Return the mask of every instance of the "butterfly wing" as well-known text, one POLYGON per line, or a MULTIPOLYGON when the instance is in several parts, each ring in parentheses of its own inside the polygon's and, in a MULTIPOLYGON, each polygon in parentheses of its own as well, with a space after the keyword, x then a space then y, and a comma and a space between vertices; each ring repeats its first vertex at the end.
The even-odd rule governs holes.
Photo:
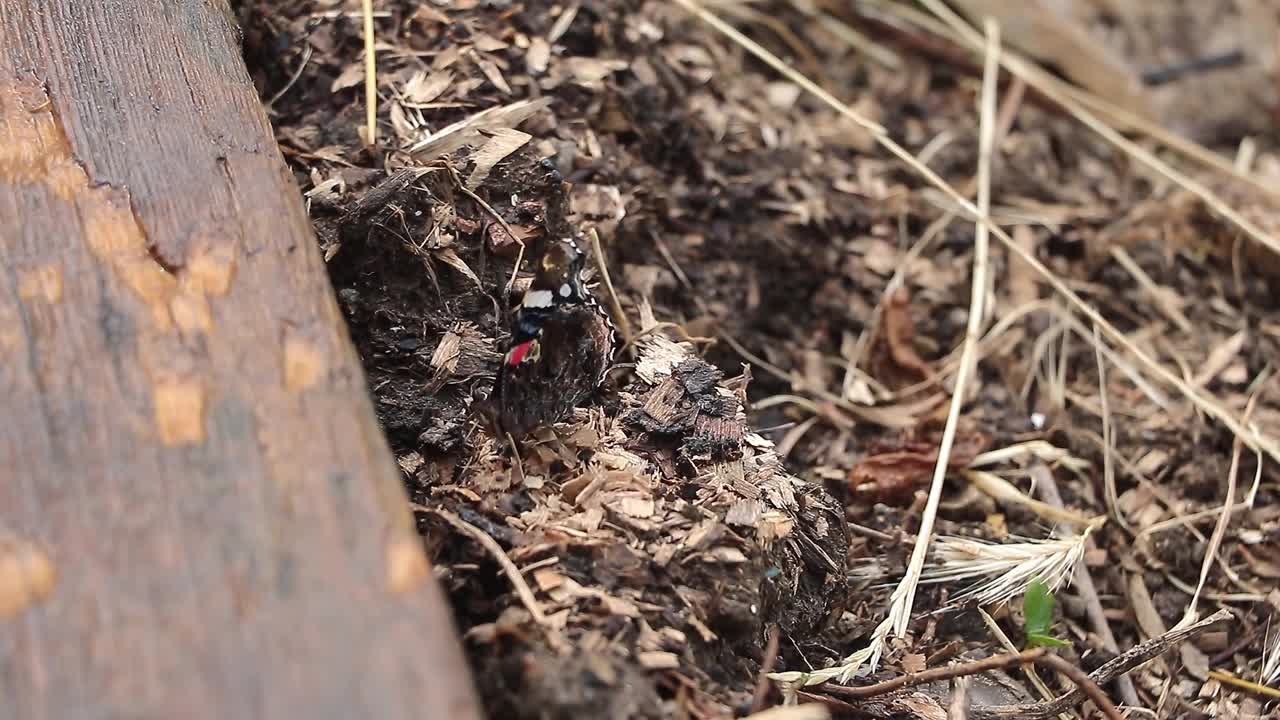
POLYGON ((590 397, 602 380, 612 354, 613 332, 607 319, 593 303, 559 307, 543 320, 539 333, 532 346, 514 348, 504 361, 498 380, 496 401, 499 423, 504 431, 521 436, 537 427, 566 419, 575 407, 590 397))

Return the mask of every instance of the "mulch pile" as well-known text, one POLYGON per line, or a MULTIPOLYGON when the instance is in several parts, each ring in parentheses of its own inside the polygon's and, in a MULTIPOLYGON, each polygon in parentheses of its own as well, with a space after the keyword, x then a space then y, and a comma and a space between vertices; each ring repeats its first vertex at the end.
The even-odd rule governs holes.
MULTIPOLYGON (((379 146, 366 146, 359 2, 239 2, 247 58, 303 191, 384 426, 419 512, 425 542, 450 597, 487 710, 493 718, 710 718, 745 713, 780 701, 762 672, 826 667, 864 646, 912 549, 968 317, 974 229, 949 202, 857 128, 670 3, 376 2, 379 146), (574 236, 587 248, 594 229, 633 337, 594 400, 565 421, 510 442, 483 413, 532 262, 549 239, 574 236), (497 542, 519 579, 474 535, 475 529, 497 542), (884 574, 865 580, 868 558, 884 574)), ((1122 349, 1103 357, 1117 497, 1106 496, 1099 363, 1090 331, 1028 270, 994 247, 991 332, 963 416, 937 532, 992 540, 1050 536, 1054 521, 973 489, 959 472, 981 452, 1040 439, 1089 462, 1087 470, 1054 474, 1067 509, 1124 518, 1096 530, 1085 559, 1120 649, 1162 632, 1183 617, 1217 512, 1231 466, 1233 437, 1170 388, 1146 379, 1122 349)), ((1005 80, 992 191, 994 217, 1133 341, 1240 416, 1256 395, 1250 423, 1273 437, 1280 433, 1280 393, 1272 379, 1280 345, 1275 256, 1246 242, 1191 193, 1153 175, 1035 93, 1013 93, 1005 80)), ((806 15, 802 3, 744 3, 722 7, 727 18, 873 120, 959 189, 974 190, 980 77, 919 44, 885 44, 895 62, 852 49, 828 20, 869 28, 850 7, 806 15)), ((1280 611, 1280 492, 1274 464, 1264 464, 1253 506, 1233 516, 1200 607, 1227 606, 1237 618, 1230 631, 1211 632, 1131 675, 1141 701, 1173 718, 1262 712, 1264 699, 1208 677, 1210 668, 1258 678, 1269 619, 1280 611)), ((973 609, 937 613, 960 587, 921 586, 909 641, 896 641, 877 674, 887 676, 1002 651, 973 609)), ((1198 125, 1186 103, 1169 103, 1200 138, 1230 146, 1250 130, 1254 171, 1276 184, 1280 169, 1275 126, 1233 125, 1217 106, 1198 125)), ((1085 602, 1068 589, 1059 596, 1063 656, 1090 670, 1112 655, 1086 618, 1085 602)), ((1190 166, 1189 170, 1267 232, 1280 236, 1280 205, 1263 191, 1190 166)), ((1022 678, 995 674, 969 700, 987 706, 1033 700, 1022 678)), ((943 717, 949 691, 945 683, 901 696, 919 717, 943 717)), ((1037 496, 1027 464, 1002 473, 1022 494, 1037 496)), ((1250 490, 1260 459, 1247 450, 1238 462, 1239 487, 1250 490)), ((996 617, 1015 642, 1022 634, 1016 602, 996 617)), ((873 702, 862 712, 885 718, 908 706, 873 702)), ((1129 32, 1181 27, 1167 18, 1146 19, 1129 32)))

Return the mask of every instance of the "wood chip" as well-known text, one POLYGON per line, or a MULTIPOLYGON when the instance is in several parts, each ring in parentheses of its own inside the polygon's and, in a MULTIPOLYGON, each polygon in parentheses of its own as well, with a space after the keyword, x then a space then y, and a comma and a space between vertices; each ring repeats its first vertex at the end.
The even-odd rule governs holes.
POLYGON ((645 651, 636 653, 636 659, 639 664, 646 669, 651 670, 673 670, 679 668, 680 664, 678 655, 674 653, 665 651, 645 651))

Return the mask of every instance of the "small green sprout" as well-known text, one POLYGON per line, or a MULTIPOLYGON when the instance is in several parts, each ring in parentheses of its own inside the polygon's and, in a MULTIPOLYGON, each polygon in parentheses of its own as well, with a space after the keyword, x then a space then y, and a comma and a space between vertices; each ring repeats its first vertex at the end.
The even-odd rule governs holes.
POLYGON ((1060 647, 1069 646, 1070 642, 1054 637, 1051 633, 1055 599, 1053 593, 1040 578, 1035 578, 1030 581, 1025 592, 1023 605, 1024 617, 1025 644, 1027 649, 1038 647, 1060 647))

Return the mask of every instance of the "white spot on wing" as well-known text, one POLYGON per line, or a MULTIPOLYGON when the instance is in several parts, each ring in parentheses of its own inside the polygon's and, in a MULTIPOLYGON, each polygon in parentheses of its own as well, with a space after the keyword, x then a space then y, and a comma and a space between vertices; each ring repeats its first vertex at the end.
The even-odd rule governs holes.
POLYGON ((571 286, 567 283, 560 285, 559 292, 560 296, 567 298, 571 295, 572 291, 571 286))
POLYGON ((521 304, 525 307, 536 308, 541 308, 550 307, 553 302, 553 295, 551 291, 547 290, 531 290, 525 294, 521 304))

